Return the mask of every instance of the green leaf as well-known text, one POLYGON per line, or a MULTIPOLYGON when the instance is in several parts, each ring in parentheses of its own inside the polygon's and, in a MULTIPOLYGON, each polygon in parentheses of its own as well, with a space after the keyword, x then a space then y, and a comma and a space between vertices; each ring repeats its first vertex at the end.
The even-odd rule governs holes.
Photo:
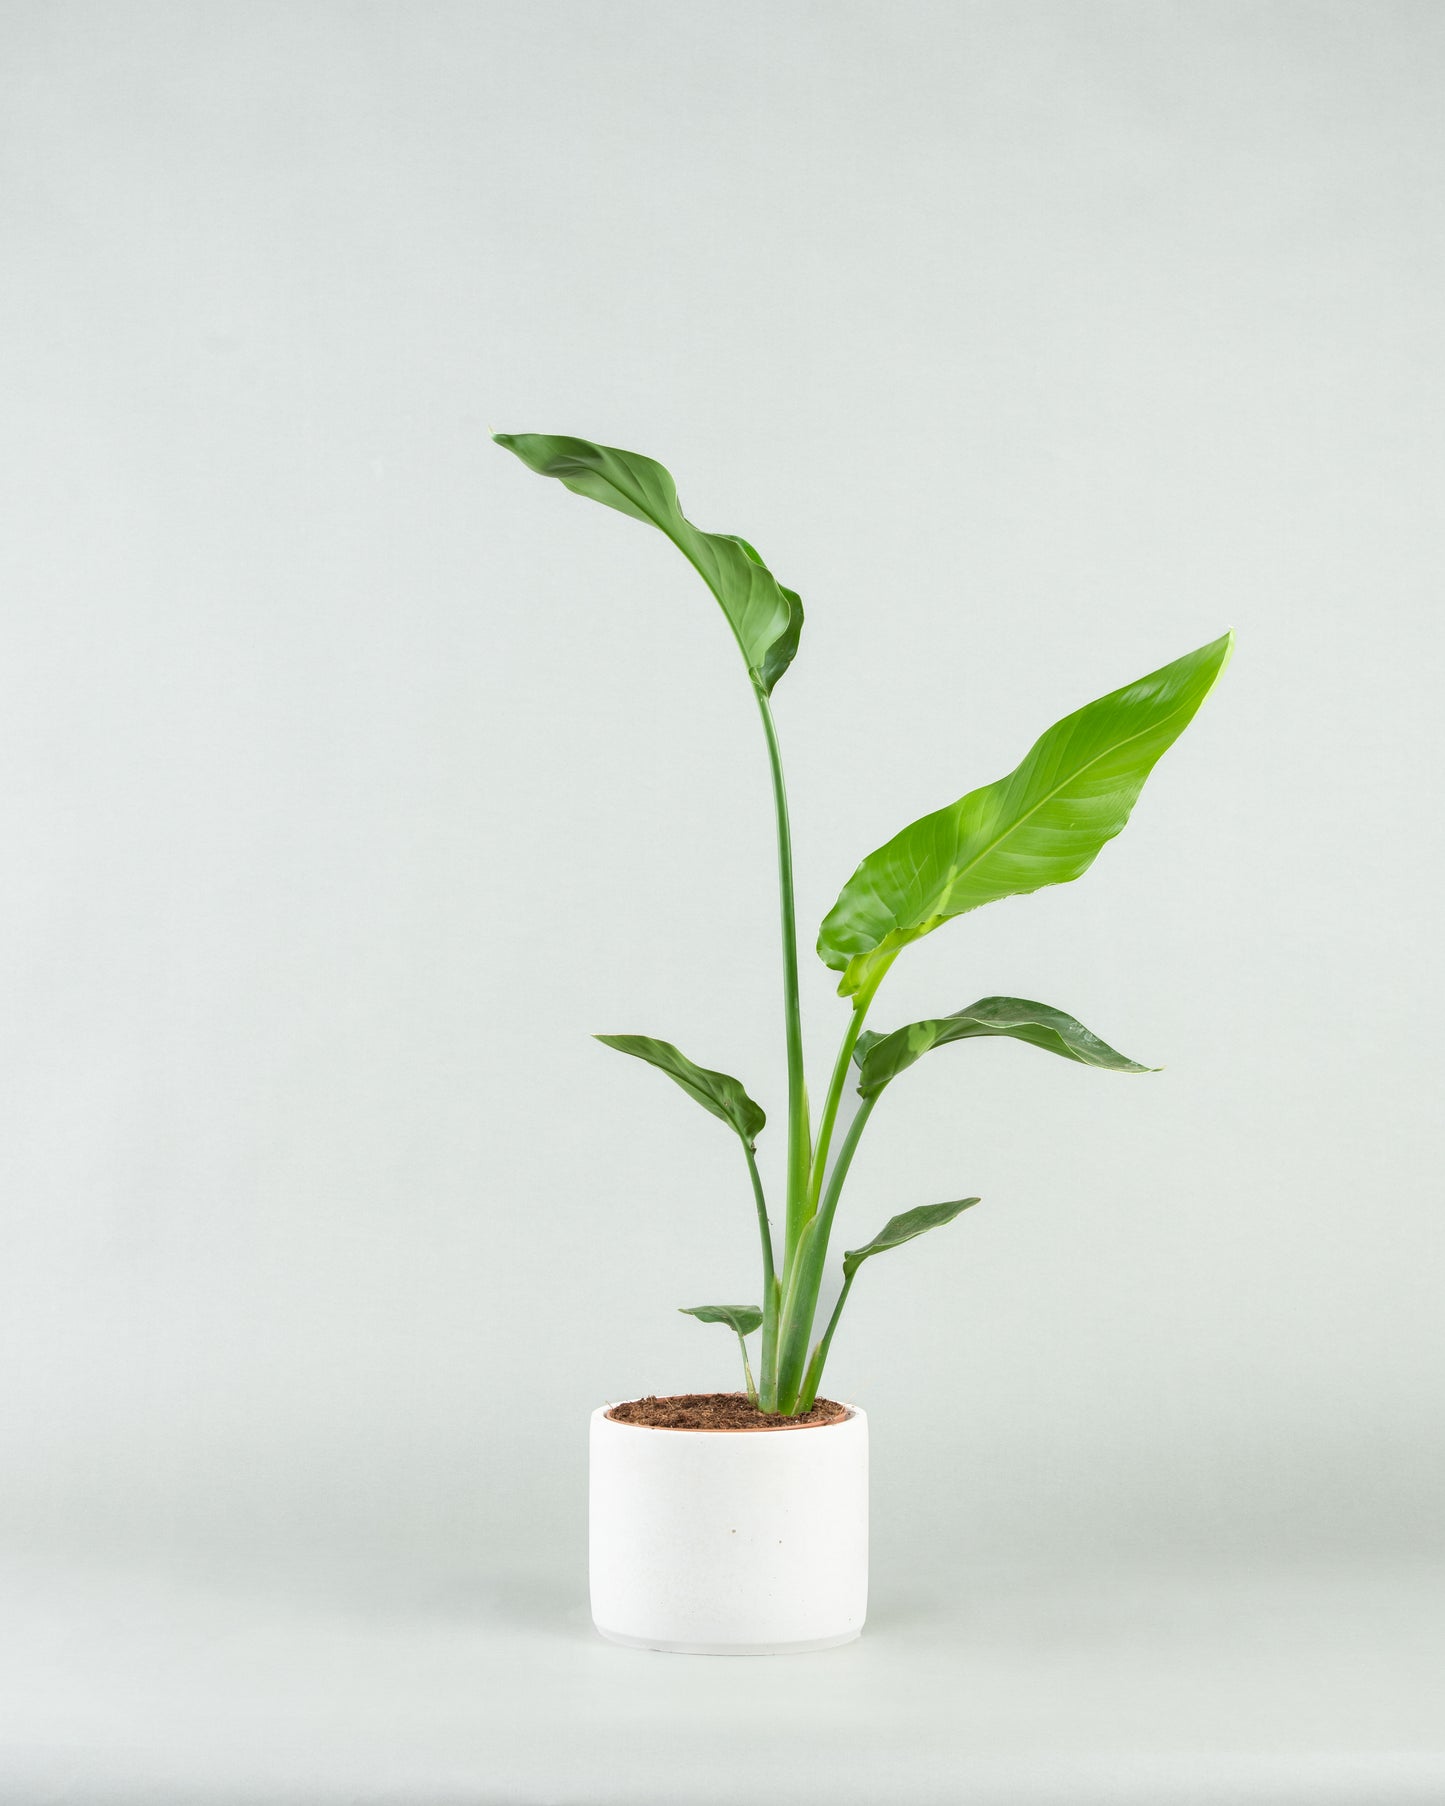
POLYGON ((728 1075, 697 1066, 670 1043, 639 1035, 597 1035, 597 1039, 605 1045, 642 1060, 661 1070, 708 1111, 731 1126, 751 1149, 766 1122, 765 1112, 747 1094, 740 1082, 728 1075))
POLYGON ((860 1073, 859 1093, 866 1098, 875 1096, 896 1076, 934 1047, 972 1038, 1002 1036, 1024 1041, 1067 1059, 1109 1071, 1139 1073, 1159 1070, 1139 1064, 1119 1053, 1065 1012, 1031 1000, 999 996, 985 998, 949 1016, 916 1022, 889 1033, 863 1033, 852 1055, 860 1073))
POLYGON ((874 988, 899 950, 954 917, 990 902, 1077 878, 1126 823, 1150 770, 1190 722, 1229 658, 1233 637, 1229 634, 1078 710, 1046 731, 1014 772, 909 826, 861 862, 822 924, 817 950, 825 963, 842 974, 839 993, 848 996, 874 988))
POLYGON ((741 1337, 749 1336, 762 1324, 762 1310, 756 1307, 707 1305, 696 1307, 680 1307, 681 1313, 691 1315, 703 1322, 724 1324, 731 1328, 741 1337))
POLYGON ((658 528, 682 551, 714 594, 730 624, 754 683, 768 696, 790 663, 798 647, 804 610, 797 594, 780 586, 755 549, 736 535, 704 533, 683 516, 672 477, 662 465, 642 455, 569 437, 534 434, 496 434, 493 439, 537 473, 561 480, 566 488, 658 528))
MULTIPOLYGON (((780 585, 781 592, 788 601, 791 613, 787 631, 769 647, 762 669, 764 694, 770 695, 776 683, 791 663, 798 649, 803 622, 803 605, 798 593, 780 585)), ((758 552, 746 541, 738 537, 737 542, 756 565, 763 566, 764 562, 758 552)))
POLYGON ((980 1202, 978 1197, 964 1199, 915 1208, 890 1219, 883 1230, 863 1248, 845 1251, 843 1265, 845 1282, 850 1283, 859 1266, 873 1255, 899 1246, 932 1229, 950 1222, 964 1210, 980 1202))

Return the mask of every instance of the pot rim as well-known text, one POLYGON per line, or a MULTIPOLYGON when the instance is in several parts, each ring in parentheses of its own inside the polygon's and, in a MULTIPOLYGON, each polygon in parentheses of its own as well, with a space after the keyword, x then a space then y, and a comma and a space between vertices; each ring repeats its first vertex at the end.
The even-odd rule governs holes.
POLYGON ((846 1414, 843 1418, 823 1423, 766 1424, 753 1428, 701 1428, 632 1423, 615 1420, 609 1414, 616 1405, 638 1401, 625 1399, 611 1401, 597 1407, 591 1414, 592 1423, 602 1422, 617 1430, 687 1436, 734 1436, 751 1437, 774 1434, 789 1434, 805 1431, 840 1430, 857 1421, 866 1421, 866 1415, 861 1408, 846 1400, 833 1401, 843 1406, 846 1414))

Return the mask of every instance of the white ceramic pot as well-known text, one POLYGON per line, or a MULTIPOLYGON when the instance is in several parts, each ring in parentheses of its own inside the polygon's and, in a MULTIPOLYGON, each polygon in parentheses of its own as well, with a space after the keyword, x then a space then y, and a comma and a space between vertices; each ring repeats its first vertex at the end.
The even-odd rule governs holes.
POLYGON ((697 1654, 777 1654, 827 1649, 859 1636, 866 1615, 868 1556, 868 1436, 866 1415, 855 1408, 841 1423, 746 1432, 673 1430, 615 1422, 601 1406, 591 1417, 589 1542, 592 1616, 599 1633, 613 1642, 644 1649, 697 1654))

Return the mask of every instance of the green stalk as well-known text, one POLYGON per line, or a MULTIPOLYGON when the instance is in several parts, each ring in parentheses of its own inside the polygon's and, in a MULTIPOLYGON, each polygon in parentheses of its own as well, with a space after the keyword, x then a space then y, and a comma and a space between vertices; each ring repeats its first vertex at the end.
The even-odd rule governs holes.
POLYGON ((755 1408, 759 1405, 759 1397, 749 1359, 745 1338, 740 1333, 738 1337, 745 1373, 745 1383, 747 1396, 755 1408))
POLYGON ((763 1272, 763 1316, 761 1350, 761 1371, 765 1395, 774 1390, 777 1360, 779 1288, 775 1274, 773 1243, 765 1196, 753 1148, 745 1141, 743 1144, 754 1194, 759 1226, 763 1272))
POLYGON ((798 1413, 803 1414, 810 1410, 815 1402, 833 1336, 840 1318, 855 1275, 849 1272, 846 1276, 824 1335, 813 1351, 798 1400, 798 1413))
POLYGON ((828 1155, 838 1112, 853 1053, 860 1034, 871 998, 872 992, 855 999, 853 1011, 836 1059, 824 1105, 809 1181, 810 1215, 816 1212, 822 1191, 828 1155))
POLYGON ((855 1006, 836 1059, 821 1119, 812 1165, 809 1186, 810 1215, 816 1211, 821 1192, 834 1127, 852 1055, 861 1031, 868 1001, 860 998, 855 1006))
POLYGON ((789 813, 777 732, 768 699, 760 688, 755 689, 768 747, 776 820, 788 1086, 788 1142, 785 1265, 794 1248, 806 1217, 811 1158, 811 1137, 803 1052, 792 851, 789 813))
POLYGON ((779 1358, 777 1409, 789 1409, 784 1401, 791 1397, 795 1403, 804 1375, 804 1365, 815 1312, 832 1219, 847 1171, 872 1103, 865 1102, 840 1153, 828 1186, 826 1206, 822 1202, 823 1182, 830 1145, 853 1053, 873 999, 892 962, 891 958, 877 972, 871 983, 855 997, 853 1010, 834 1065, 809 1175, 808 1214, 798 1246, 789 1250, 790 1257, 785 1268, 785 1300, 782 1312, 782 1351, 779 1358))
POLYGON ((833 1220, 846 1177, 865 1127, 876 1102, 876 1096, 862 1101, 841 1147, 818 1210, 807 1225, 807 1232, 788 1278, 780 1333, 779 1376, 779 1410, 796 1415, 808 1361, 808 1348, 833 1220))
MULTIPOLYGON (((793 865, 789 812, 776 726, 760 672, 749 663, 749 671, 766 738, 775 810, 784 988, 784 1009, 788 1083, 788 1140, 784 1262, 786 1272, 809 1212, 809 1188, 811 1176, 811 1127, 805 1075, 799 985, 793 865)), ((659 528, 687 560, 719 602, 743 658, 748 661, 748 650, 725 598, 709 571, 698 561, 687 542, 668 520, 642 508, 643 517, 659 528)), ((642 507, 638 497, 628 496, 635 507, 642 507)))
POLYGON ((825 1103, 810 1175, 810 1215, 816 1212, 822 1191, 828 1154, 838 1111, 851 1060, 869 1008, 878 989, 891 966, 894 954, 878 969, 871 983, 854 997, 853 1013, 836 1058, 825 1103))
POLYGON ((779 1328, 781 1320, 782 1283, 776 1276, 765 1290, 763 1305, 764 1315, 761 1363, 762 1381, 760 1392, 760 1408, 768 1412, 776 1412, 779 1408, 779 1328))
MULTIPOLYGON (((783 1261, 784 1278, 794 1265, 797 1246, 808 1218, 812 1152, 810 1122, 803 1054, 792 849, 789 814, 778 736, 767 695, 755 684, 755 692, 766 737, 775 807, 788 1088, 788 1136, 786 1206, 783 1261)), ((765 1270, 764 1309, 771 1322, 771 1360, 768 1351, 769 1324, 765 1320, 764 1337, 763 1409, 777 1409, 777 1341, 779 1330, 779 1288, 775 1273, 765 1270)))
MULTIPOLYGON (((788 1136, 784 1273, 791 1267, 799 1238, 809 1215, 812 1153, 810 1117, 804 1064, 799 985, 792 848, 789 815, 779 742, 770 705, 759 671, 749 667, 766 738, 775 809, 784 990, 784 1008, 788 1085, 788 1136)), ((693 567, 718 600, 745 661, 749 653, 723 595, 681 536, 663 519, 645 511, 643 515, 661 529, 693 567)), ((778 1284, 768 1285, 765 1270, 764 1311, 771 1309, 775 1353, 778 1311, 778 1284)), ((763 1408, 775 1409, 776 1363, 770 1377, 765 1353, 763 1408)))

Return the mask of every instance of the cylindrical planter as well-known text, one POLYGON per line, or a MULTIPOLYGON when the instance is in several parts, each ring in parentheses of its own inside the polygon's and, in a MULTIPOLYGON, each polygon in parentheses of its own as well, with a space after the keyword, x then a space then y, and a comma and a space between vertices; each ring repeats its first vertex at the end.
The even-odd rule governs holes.
POLYGON ((841 1422, 802 1427, 736 1431, 663 1429, 613 1421, 602 1406, 591 1417, 589 1538, 592 1617, 602 1637, 640 1649, 699 1654, 782 1654, 832 1648, 858 1637, 866 1615, 868 1555, 868 1434, 865 1413, 855 1409, 841 1422))

